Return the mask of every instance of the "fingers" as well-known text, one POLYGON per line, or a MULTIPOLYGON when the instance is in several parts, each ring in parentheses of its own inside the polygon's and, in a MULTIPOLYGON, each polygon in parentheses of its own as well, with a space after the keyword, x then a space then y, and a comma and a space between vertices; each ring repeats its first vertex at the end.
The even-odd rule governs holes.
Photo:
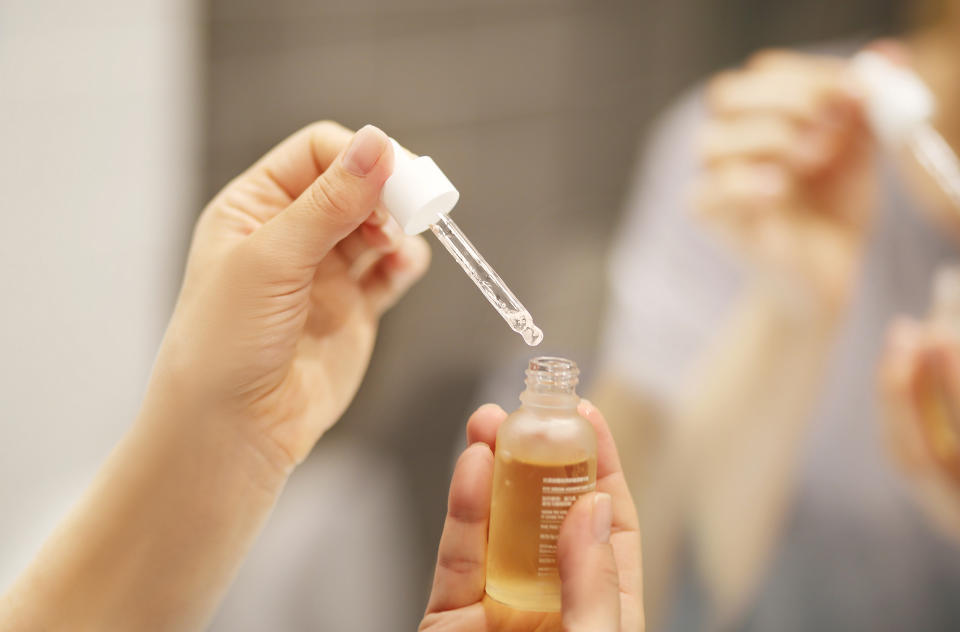
POLYGON ((468 447, 458 460, 451 483, 448 504, 448 510, 440 542, 433 586, 427 609, 427 614, 455 609, 478 603, 484 595, 486 545, 494 461, 492 452, 486 444, 479 442, 468 447))
POLYGON ((792 122, 783 117, 766 115, 759 115, 751 118, 713 119, 707 124, 700 135, 700 154, 705 162, 709 164, 736 158, 744 158, 758 160, 788 156, 793 152, 800 135, 800 128, 792 122))
POLYGON ((756 55, 741 69, 718 74, 709 84, 707 90, 707 103, 714 115, 728 117, 765 113, 782 116, 799 123, 815 123, 826 107, 858 107, 858 97, 846 72, 846 65, 840 59, 800 54, 784 51, 764 51, 756 55))
POLYGON ((890 329, 880 371, 880 381, 888 433, 894 455, 907 472, 915 476, 932 469, 939 469, 955 478, 960 478, 960 446, 957 423, 960 418, 960 360, 956 340, 951 333, 936 326, 900 318, 890 329))
POLYGON ((847 69, 845 60, 779 51, 766 51, 758 54, 741 69, 720 74, 708 84, 707 101, 710 118, 701 139, 701 155, 708 167, 729 161, 777 163, 802 176, 809 176, 828 168, 859 145, 863 137, 868 137, 860 97, 847 69))
POLYGON ((495 450, 497 432, 501 423, 506 419, 507 414, 499 405, 487 403, 481 406, 469 419, 467 423, 467 441, 468 445, 479 442, 487 443, 491 450, 495 450))
POLYGON ((623 472, 616 445, 605 418, 590 401, 583 399, 578 410, 593 426, 597 439, 598 458, 597 465, 597 491, 610 497, 612 534, 610 538, 615 550, 619 575, 619 584, 622 595, 620 609, 625 629, 639 629, 643 620, 641 546, 638 515, 623 472))
POLYGON ((721 74, 708 85, 707 96, 708 121, 701 134, 699 151, 704 167, 692 188, 692 206, 753 269, 779 300, 785 296, 793 312, 797 306, 813 314, 831 314, 845 305, 872 201, 871 137, 865 123, 861 99, 850 77, 847 60, 771 50, 754 56, 742 69, 721 74))
POLYGON ((336 157, 349 143, 354 133, 336 122, 322 121, 310 125, 296 132, 271 150, 248 170, 242 177, 263 175, 268 177, 282 189, 291 201, 301 195, 333 162, 336 157))
MULTIPOLYGON (((376 127, 366 126, 357 132, 347 146, 329 165, 290 205, 253 234, 250 239, 256 247, 264 248, 273 255, 284 258, 294 267, 311 272, 333 247, 368 218, 377 206, 383 184, 392 171, 392 150, 388 137, 376 127)), ((303 166, 299 171, 292 168, 286 172, 290 177, 284 181, 288 185, 299 182, 310 169, 303 166)), ((269 164, 282 163, 284 159, 278 158, 269 164)))
POLYGON ((730 163, 779 163, 784 168, 803 176, 811 176, 841 153, 851 133, 841 115, 828 110, 816 125, 800 125, 784 117, 762 113, 752 116, 729 118, 714 118, 707 123, 700 136, 700 157, 708 167, 723 166, 730 163))
POLYGON ((793 122, 810 124, 817 123, 821 114, 828 108, 852 109, 856 107, 855 95, 845 83, 845 76, 842 72, 828 73, 813 70, 805 72, 798 68, 753 70, 749 69, 721 74, 710 85, 707 96, 709 105, 716 115, 728 117, 763 114, 781 116, 793 122))
POLYGON ((884 38, 872 42, 865 48, 882 55, 895 64, 903 66, 909 66, 912 60, 910 50, 903 41, 891 38, 884 38))
POLYGON ((378 316, 393 306, 426 271, 430 260, 430 248, 421 236, 405 236, 398 250, 381 257, 369 270, 361 281, 361 286, 365 294, 371 311, 378 316))
POLYGON ((563 628, 565 632, 616 632, 620 630, 621 617, 620 606, 620 579, 613 547, 610 542, 612 523, 612 500, 610 495, 605 493, 593 493, 582 496, 571 508, 564 521, 558 540, 558 564, 562 587, 562 610, 563 628))
POLYGON ((638 524, 632 498, 627 486, 616 445, 607 423, 601 412, 588 399, 582 399, 577 411, 592 424, 596 434, 598 454, 597 473, 597 480, 598 490, 611 494, 616 502, 622 502, 622 512, 614 512, 614 524, 618 529, 623 528, 636 529, 638 524))
POLYGON ((756 220, 766 213, 789 210, 794 183, 786 169, 776 162, 730 162, 716 166, 705 172, 696 184, 691 201, 697 211, 706 219, 717 224, 720 228, 738 233, 745 222, 756 220))
POLYGON ((391 218, 378 226, 367 220, 337 244, 336 249, 349 269, 352 278, 357 279, 364 277, 377 262, 385 255, 397 251, 403 244, 405 236, 397 222, 391 218))

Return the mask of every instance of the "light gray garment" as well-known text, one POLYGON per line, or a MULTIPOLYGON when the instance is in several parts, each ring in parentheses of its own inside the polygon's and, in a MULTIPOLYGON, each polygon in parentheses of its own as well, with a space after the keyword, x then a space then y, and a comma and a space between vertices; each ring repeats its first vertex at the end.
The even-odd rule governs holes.
MULTIPOLYGON (((875 375, 887 325, 898 315, 922 316, 927 310, 930 281, 938 265, 957 259, 957 247, 930 225, 904 190, 900 177, 889 165, 882 166, 878 207, 855 300, 834 352, 805 445, 794 500, 775 556, 762 581, 762 588, 743 630, 960 630, 960 551, 929 528, 884 449, 876 404, 875 375)), ((625 376, 638 388, 667 399, 684 396, 681 389, 693 363, 730 308, 742 277, 731 257, 712 241, 690 214, 685 196, 697 168, 694 152, 695 133, 705 118, 699 94, 694 94, 665 115, 647 146, 611 264, 612 302, 601 356, 603 365, 625 376)), ((703 592, 687 567, 668 627, 679 631, 707 627, 703 592)))

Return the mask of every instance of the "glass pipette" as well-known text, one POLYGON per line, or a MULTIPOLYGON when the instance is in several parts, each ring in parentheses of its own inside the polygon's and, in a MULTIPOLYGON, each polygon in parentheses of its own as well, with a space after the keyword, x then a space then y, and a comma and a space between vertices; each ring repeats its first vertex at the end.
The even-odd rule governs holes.
POLYGON ((936 98, 920 77, 908 67, 896 64, 878 52, 864 50, 853 58, 852 66, 854 75, 865 90, 867 115, 874 132, 883 144, 892 149, 906 147, 918 162, 950 199, 956 208, 960 210, 960 161, 951 147, 931 123, 936 107, 936 98))
POLYGON ((952 149, 940 133, 935 130, 928 122, 917 126, 908 137, 906 144, 918 162, 934 179, 942 190, 950 199, 956 209, 960 209, 960 162, 952 149))
POLYGON ((448 215, 459 199, 459 193, 431 158, 424 156, 413 158, 393 140, 394 156, 394 171, 384 185, 381 197, 382 204, 396 219, 407 234, 413 235, 430 229, 512 329, 521 335, 528 345, 536 346, 543 340, 543 333, 534 323, 530 313, 506 285, 500 277, 448 215))
POLYGON ((441 214, 436 222, 430 225, 430 229, 476 285, 491 304, 505 320, 512 330, 520 334, 528 345, 536 346, 543 340, 543 334, 540 328, 535 325, 530 314, 490 265, 477 250, 452 219, 447 214, 441 214))

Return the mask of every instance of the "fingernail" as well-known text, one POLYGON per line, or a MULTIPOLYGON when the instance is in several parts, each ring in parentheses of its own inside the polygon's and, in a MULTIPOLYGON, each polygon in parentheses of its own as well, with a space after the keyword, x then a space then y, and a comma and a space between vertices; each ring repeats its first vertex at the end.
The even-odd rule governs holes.
POLYGON ((605 543, 609 542, 611 530, 612 516, 612 500, 609 494, 600 492, 595 495, 592 516, 593 535, 596 541, 600 543, 605 543))
POLYGON ((591 401, 586 398, 581 398, 580 403, 580 409, 583 416, 588 416, 592 413, 595 408, 591 401))
POLYGON ((343 158, 343 166, 349 172, 357 176, 364 176, 372 170, 384 152, 389 143, 387 136, 375 126, 367 125, 356 132, 343 158))
POLYGON ((391 217, 382 206, 378 204, 367 221, 370 224, 376 226, 381 226, 391 217))

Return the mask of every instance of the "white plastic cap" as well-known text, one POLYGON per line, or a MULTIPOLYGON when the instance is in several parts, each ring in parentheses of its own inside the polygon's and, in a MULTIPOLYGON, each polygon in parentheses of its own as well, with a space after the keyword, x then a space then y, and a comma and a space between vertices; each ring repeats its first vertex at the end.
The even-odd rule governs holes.
POLYGON ((412 160, 407 152, 392 138, 394 152, 394 171, 384 184, 381 195, 381 202, 386 210, 394 217, 407 234, 414 235, 424 231, 442 215, 449 213, 459 200, 459 192, 431 158, 423 155, 412 160))
POLYGON ((935 112, 936 104, 935 98, 922 79, 909 69, 895 64, 879 53, 864 50, 853 57, 852 66, 853 73, 866 89, 866 106, 868 119, 874 132, 882 142, 892 145, 902 143, 913 130, 929 121, 935 112))

